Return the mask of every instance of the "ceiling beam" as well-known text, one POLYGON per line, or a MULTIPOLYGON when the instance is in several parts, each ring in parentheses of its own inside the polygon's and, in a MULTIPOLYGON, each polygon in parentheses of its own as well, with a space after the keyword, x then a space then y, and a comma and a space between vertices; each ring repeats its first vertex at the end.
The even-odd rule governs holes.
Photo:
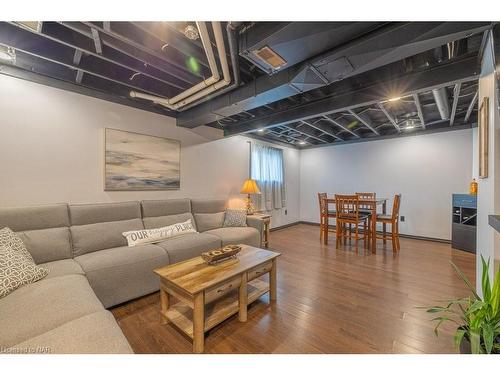
POLYGON ((450 126, 453 126, 454 124, 455 117, 458 103, 461 86, 461 85, 460 81, 459 83, 456 83, 454 87, 454 95, 453 100, 451 113, 450 118, 450 126))
POLYGON ((357 138, 361 138, 361 136, 347 127, 348 126, 345 126, 339 122, 333 119, 327 115, 323 115, 322 118, 322 119, 326 120, 335 125, 339 127, 344 131, 349 133, 357 138))
POLYGON ((160 79, 172 81, 178 80, 191 85, 198 83, 202 77, 195 73, 190 72, 183 62, 177 62, 167 56, 159 56, 158 52, 149 53, 140 48, 134 46, 113 37, 102 31, 100 35, 103 50, 102 55, 96 54, 93 50, 93 37, 90 27, 80 22, 45 22, 42 36, 43 35, 51 38, 68 45, 78 48, 119 65, 127 67, 140 71, 144 74, 149 74, 160 79), (143 63, 148 62, 146 67, 143 63))
POLYGON ((393 117, 389 113, 382 103, 377 103, 377 105, 391 123, 396 129, 399 133, 401 130, 399 126, 393 117))
POLYGON ((397 22, 389 24, 346 45, 287 69, 282 70, 270 76, 262 76, 251 82, 237 89, 215 98, 209 102, 183 112, 178 117, 177 126, 192 128, 215 121, 221 116, 229 116, 239 112, 262 106, 297 94, 296 88, 298 84, 302 93, 326 85, 309 67, 320 68, 322 76, 327 78, 330 84, 389 64, 443 45, 449 42, 464 38, 472 34, 481 32, 492 27, 490 22, 397 22))
POLYGON ((471 101, 467 110, 466 114, 464 118, 464 123, 466 123, 469 119, 471 115, 475 105, 478 99, 478 92, 477 90, 471 101))
MULTIPOLYGON (((231 135, 248 132, 256 129, 286 124, 323 116, 334 113, 360 107, 373 105, 388 98, 396 89, 399 96, 406 96, 416 93, 430 91, 434 88, 452 85, 458 82, 466 82, 478 79, 479 69, 476 64, 476 56, 471 56, 421 71, 405 74, 395 78, 388 78, 378 77, 372 81, 365 82, 363 87, 321 99, 299 105, 283 111, 277 111, 269 115, 235 123, 225 129, 226 135, 231 135)), ((338 85, 346 84, 349 88, 348 82, 342 81, 338 85)))
POLYGON ((354 117, 363 124, 371 130, 374 134, 379 135, 381 134, 375 129, 373 124, 371 122, 366 116, 358 114, 351 109, 348 109, 349 114, 354 117))
POLYGON ((417 93, 415 93, 412 95, 416 107, 417 109, 418 116, 420 120, 421 126, 424 130, 426 127, 426 125, 419 97, 417 93))
POLYGON ((298 127, 299 125, 294 127, 290 125, 284 125, 282 126, 293 131, 295 131, 305 136, 313 139, 322 143, 330 143, 316 135, 308 129, 298 129, 298 127))
POLYGON ((95 47, 96 53, 100 55, 102 54, 102 46, 98 30, 94 29, 96 28, 91 28, 91 30, 95 47))
POLYGON ((96 76, 124 86, 129 89, 133 89, 148 92, 153 95, 169 96, 178 92, 173 90, 171 86, 162 83, 142 76, 140 80, 131 81, 127 78, 136 72, 104 62, 97 64, 91 60, 92 56, 80 57, 78 64, 75 64, 75 50, 68 46, 60 44, 58 42, 45 38, 39 34, 35 34, 31 32, 8 23, 0 22, 0 43, 13 47, 17 50, 44 60, 44 64, 59 64, 74 70, 79 70, 87 74, 96 76))
POLYGON ((326 126, 322 124, 318 123, 314 123, 307 121, 302 120, 301 122, 309 126, 310 127, 315 129, 325 134, 341 141, 345 140, 336 134, 326 126))

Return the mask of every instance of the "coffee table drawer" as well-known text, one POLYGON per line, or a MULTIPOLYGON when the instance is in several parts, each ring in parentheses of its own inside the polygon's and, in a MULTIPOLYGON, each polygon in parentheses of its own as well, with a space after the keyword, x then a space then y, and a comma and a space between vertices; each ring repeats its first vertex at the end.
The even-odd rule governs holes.
POLYGON ((247 272, 247 277, 248 281, 252 280, 261 276, 266 273, 267 273, 271 270, 272 266, 272 262, 267 262, 269 263, 262 264, 247 272))
POLYGON ((240 286, 241 281, 241 277, 239 276, 220 284, 212 288, 205 291, 205 304, 209 303, 221 297, 226 295, 240 286))

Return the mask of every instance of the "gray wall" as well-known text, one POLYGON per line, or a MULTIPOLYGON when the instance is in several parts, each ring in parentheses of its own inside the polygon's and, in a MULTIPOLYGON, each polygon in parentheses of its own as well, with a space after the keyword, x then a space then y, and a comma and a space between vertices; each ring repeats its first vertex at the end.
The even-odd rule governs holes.
MULTIPOLYGON (((0 207, 61 202, 80 203, 187 197, 203 197, 230 198, 232 207, 243 207, 243 196, 238 192, 248 175, 248 139, 244 137, 221 139, 221 132, 206 126, 192 130, 175 127, 175 119, 61 90, 5 76, 0 74, 0 173, 2 177, 0 187, 0 207), (103 130, 106 127, 131 131, 181 140, 181 189, 176 191, 132 192, 104 192, 103 187, 103 130)), ((282 225, 298 220, 299 151, 286 147, 285 157, 289 204, 287 216, 281 211, 273 212, 273 226, 282 225)))
POLYGON ((397 193, 402 193, 401 215, 405 215, 406 221, 400 224, 401 233, 449 240, 451 236, 451 194, 468 192, 472 171, 472 130, 457 131, 410 137, 304 150, 301 154, 301 178, 300 199, 302 220, 318 222, 318 211, 317 192, 323 191, 331 195, 335 193, 352 193, 358 191, 376 192, 379 197, 391 198, 397 193))

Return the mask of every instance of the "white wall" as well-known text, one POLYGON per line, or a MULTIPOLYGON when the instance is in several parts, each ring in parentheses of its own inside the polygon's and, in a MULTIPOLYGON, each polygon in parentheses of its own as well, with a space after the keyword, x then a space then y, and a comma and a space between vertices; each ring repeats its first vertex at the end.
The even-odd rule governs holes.
MULTIPOLYGON (((238 191, 248 175, 248 139, 244 137, 222 139, 219 131, 206 127, 190 130, 176 127, 175 119, 136 109, 6 76, 0 74, 0 206, 13 206, 62 202, 79 203, 174 198, 178 197, 231 198, 231 206, 243 207, 243 197, 238 191), (127 130, 181 140, 181 189, 176 191, 123 192, 104 192, 103 187, 103 131, 105 127, 127 130)), ((288 189, 288 215, 281 211, 273 212, 273 226, 284 225, 298 220, 299 214, 299 180, 299 150, 285 148, 286 181, 288 189)))
POLYGON ((402 193, 402 200, 400 214, 405 216, 405 222, 400 223, 400 232, 406 234, 451 240, 451 193, 466 193, 471 179, 472 130, 465 130, 345 145, 303 150, 301 154, 300 220, 318 222, 318 210, 317 193, 323 191, 331 195, 335 193, 352 193, 358 191, 374 191, 380 197, 392 198, 397 193, 402 193))
MULTIPOLYGON (((479 83, 479 105, 480 107, 484 97, 489 97, 489 159, 488 178, 478 180, 478 205, 477 238, 476 281, 477 289, 480 290, 481 274, 481 266, 480 255, 487 259, 500 261, 500 234, 491 228, 488 223, 488 215, 496 214, 500 214, 500 163, 498 159, 500 155, 500 117, 497 107, 497 95, 495 75, 493 60, 493 47, 489 38, 484 52, 479 83)), ((492 277, 495 269, 491 267, 490 270, 492 277)))

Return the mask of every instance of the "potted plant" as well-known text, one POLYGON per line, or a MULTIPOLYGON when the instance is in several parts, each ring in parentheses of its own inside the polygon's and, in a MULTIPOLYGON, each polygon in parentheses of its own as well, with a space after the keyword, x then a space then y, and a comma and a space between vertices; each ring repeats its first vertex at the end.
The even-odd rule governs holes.
POLYGON ((455 323, 458 326, 454 336, 455 345, 460 349, 461 353, 483 354, 500 353, 500 270, 498 271, 492 286, 489 276, 489 263, 481 255, 482 267, 482 277, 481 284, 483 298, 478 295, 468 279, 458 267, 452 262, 451 263, 458 275, 464 282, 472 294, 472 296, 451 300, 447 300, 445 306, 433 306, 427 308, 427 312, 433 314, 440 314, 431 320, 437 322, 434 332, 437 336, 440 325, 447 321, 455 323))

